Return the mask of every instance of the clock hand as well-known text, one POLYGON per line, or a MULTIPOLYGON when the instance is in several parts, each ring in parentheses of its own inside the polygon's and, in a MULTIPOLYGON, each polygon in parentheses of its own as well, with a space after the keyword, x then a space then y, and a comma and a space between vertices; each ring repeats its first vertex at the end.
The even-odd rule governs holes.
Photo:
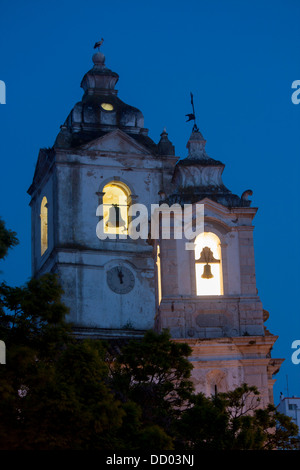
POLYGON ((118 275, 120 282, 120 284, 123 284, 123 279, 124 275, 121 270, 121 269, 118 268, 118 275))

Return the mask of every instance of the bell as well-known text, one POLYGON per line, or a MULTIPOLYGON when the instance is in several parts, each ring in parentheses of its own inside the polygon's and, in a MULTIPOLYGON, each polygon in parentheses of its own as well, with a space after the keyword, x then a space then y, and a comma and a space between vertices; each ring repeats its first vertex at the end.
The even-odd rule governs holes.
POLYGON ((211 266, 209 264, 205 264, 207 265, 204 265, 204 269, 203 273, 201 277, 205 279, 210 279, 214 277, 211 272, 211 266))
POLYGON ((122 218, 120 212, 120 207, 117 205, 113 205, 109 210, 109 216, 106 226, 116 228, 120 227, 124 227, 126 224, 124 220, 122 218))

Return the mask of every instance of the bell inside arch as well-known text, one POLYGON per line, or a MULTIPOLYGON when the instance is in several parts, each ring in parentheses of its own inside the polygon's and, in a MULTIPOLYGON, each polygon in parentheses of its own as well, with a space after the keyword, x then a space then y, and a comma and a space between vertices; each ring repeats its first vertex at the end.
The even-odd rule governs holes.
POLYGON ((122 219, 121 214, 120 207, 117 205, 113 205, 109 210, 109 215, 108 220, 106 224, 107 227, 117 228, 120 227, 124 227, 126 224, 126 222, 122 219))
POLYGON ((207 265, 204 265, 204 268, 203 273, 201 277, 204 279, 210 279, 214 277, 211 271, 211 266, 209 264, 205 264, 207 265))

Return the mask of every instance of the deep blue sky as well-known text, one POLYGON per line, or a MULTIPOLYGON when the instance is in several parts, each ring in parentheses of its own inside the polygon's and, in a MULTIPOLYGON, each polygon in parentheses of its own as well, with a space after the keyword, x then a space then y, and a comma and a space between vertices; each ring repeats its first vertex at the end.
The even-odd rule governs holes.
POLYGON ((263 305, 271 314, 266 326, 274 335, 279 335, 271 356, 286 358, 274 388, 275 403, 278 403, 280 390, 286 394, 288 376, 289 394, 300 396, 300 367, 291 363, 291 342, 300 338, 299 275, 300 252, 299 237, 300 106, 291 102, 292 82, 300 79, 300 0, 206 1, 202 0, 180 1, 98 1, 92 0, 20 1, 2 2, 0 20, 0 79, 5 81, 7 88, 7 105, 0 105, 0 154, 1 158, 0 213, 9 228, 17 232, 20 242, 1 266, 1 276, 14 285, 23 284, 31 276, 30 255, 30 216, 28 188, 31 183, 39 148, 52 146, 60 126, 73 106, 82 96, 80 83, 84 73, 92 67, 93 44, 104 37, 102 50, 106 57, 106 65, 120 75, 117 87, 122 100, 142 110, 150 136, 157 142, 165 126, 179 156, 186 156, 186 144, 193 125, 185 123, 185 114, 190 113, 190 90, 194 95, 198 126, 207 140, 207 151, 210 156, 227 164, 222 178, 226 186, 239 196, 247 188, 253 189, 252 206, 259 207, 254 223, 257 286, 263 305))

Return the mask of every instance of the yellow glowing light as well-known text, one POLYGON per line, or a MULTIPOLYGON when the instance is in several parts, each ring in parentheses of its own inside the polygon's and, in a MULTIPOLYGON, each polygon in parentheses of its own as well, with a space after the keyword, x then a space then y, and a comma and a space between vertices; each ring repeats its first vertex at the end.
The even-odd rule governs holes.
POLYGON ((102 110, 103 109, 107 111, 112 111, 114 108, 112 104, 108 103, 101 103, 102 110))
POLYGON ((157 263, 156 261, 157 267, 157 273, 158 291, 158 303, 160 306, 162 295, 161 276, 161 271, 160 252, 160 248, 158 244, 157 249, 157 263))
POLYGON ((222 276, 221 253, 220 239, 214 233, 208 232, 204 232, 197 236, 195 241, 196 279, 196 287, 197 295, 223 295, 222 276), (205 264, 203 263, 197 263, 200 257, 200 255, 204 247, 209 247, 213 253, 214 259, 221 261, 218 263, 210 263, 211 271, 213 275, 212 279, 207 279, 200 277, 202 276, 205 264))
POLYGON ((40 218, 41 238, 41 256, 44 254, 48 247, 48 217, 47 198, 43 197, 41 205, 40 218))
POLYGON ((103 197, 104 212, 104 232, 114 234, 127 234, 128 226, 128 199, 129 191, 127 192, 124 188, 117 184, 109 183, 104 187, 103 192, 105 193, 103 197), (111 210, 116 204, 119 208, 119 212, 120 220, 124 223, 121 227, 116 227, 108 226, 107 224, 109 221, 111 210))

